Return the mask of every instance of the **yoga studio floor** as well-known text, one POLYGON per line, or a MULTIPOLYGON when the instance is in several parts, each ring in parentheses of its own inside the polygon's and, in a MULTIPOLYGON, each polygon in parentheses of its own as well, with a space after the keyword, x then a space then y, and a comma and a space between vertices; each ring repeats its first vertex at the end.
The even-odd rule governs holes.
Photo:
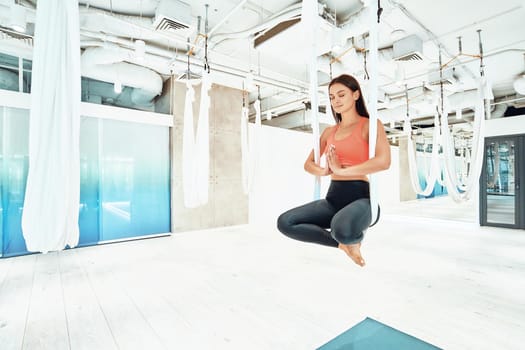
POLYGON ((399 213, 384 215, 380 223, 368 232, 362 248, 367 264, 364 268, 357 267, 339 250, 301 243, 284 238, 273 228, 241 226, 176 234, 172 236, 77 249, 43 255, 33 255, 0 260, 0 346, 1 350, 18 349, 236 349, 300 350, 317 348, 364 319, 369 317, 444 349, 517 349, 524 349, 525 340, 525 231, 480 227, 472 223, 410 216, 399 213))

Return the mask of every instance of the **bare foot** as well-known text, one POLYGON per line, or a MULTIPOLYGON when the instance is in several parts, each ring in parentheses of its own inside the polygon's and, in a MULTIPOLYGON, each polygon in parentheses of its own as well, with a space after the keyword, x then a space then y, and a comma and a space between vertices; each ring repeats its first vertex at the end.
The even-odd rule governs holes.
POLYGON ((350 244, 346 245, 340 243, 338 247, 338 248, 342 250, 357 264, 361 266, 365 266, 365 262, 361 254, 360 249, 361 244, 360 242, 356 244, 350 244))

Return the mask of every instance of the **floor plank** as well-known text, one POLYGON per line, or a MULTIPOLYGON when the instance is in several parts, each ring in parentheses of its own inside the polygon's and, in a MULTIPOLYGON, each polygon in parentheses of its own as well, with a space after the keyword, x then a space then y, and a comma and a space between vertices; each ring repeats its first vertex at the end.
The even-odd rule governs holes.
POLYGON ((84 248, 78 251, 92 287, 103 311, 107 322, 118 348, 123 349, 165 349, 157 335, 145 319, 141 311, 133 301, 118 278, 119 271, 128 268, 128 264, 134 260, 134 255, 126 255, 126 246, 117 244, 95 247, 99 249, 84 248))
POLYGON ((12 260, 10 259, 0 259, 0 291, 2 288, 3 282, 5 281, 6 277, 7 276, 12 264, 12 260))
POLYGON ((61 279, 71 349, 84 350, 88 350, 95 349, 99 350, 112 349, 118 349, 114 340, 102 309, 88 278, 87 274, 78 257, 79 250, 68 250, 59 253, 59 267, 61 279))
POLYGON ((23 349, 44 349, 55 350, 70 349, 67 324, 65 315, 64 302, 61 281, 61 277, 58 265, 58 257, 59 253, 53 251, 52 253, 35 255, 35 263, 34 278, 31 293, 31 298, 29 304, 29 310, 25 327, 23 349))
POLYGON ((17 350, 22 348, 31 292, 33 284, 33 278, 35 266, 36 255, 30 255, 21 257, 4 260, 2 265, 6 270, 4 279, 0 289, 0 342, 3 350, 17 350))

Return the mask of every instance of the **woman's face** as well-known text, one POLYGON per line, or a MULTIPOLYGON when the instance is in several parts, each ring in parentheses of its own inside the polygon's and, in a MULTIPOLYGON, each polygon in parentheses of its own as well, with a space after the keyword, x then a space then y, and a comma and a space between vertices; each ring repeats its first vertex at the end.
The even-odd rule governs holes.
POLYGON ((329 96, 332 108, 337 113, 342 114, 354 108, 355 102, 359 97, 359 91, 353 91, 344 85, 340 83, 334 83, 329 89, 329 96))

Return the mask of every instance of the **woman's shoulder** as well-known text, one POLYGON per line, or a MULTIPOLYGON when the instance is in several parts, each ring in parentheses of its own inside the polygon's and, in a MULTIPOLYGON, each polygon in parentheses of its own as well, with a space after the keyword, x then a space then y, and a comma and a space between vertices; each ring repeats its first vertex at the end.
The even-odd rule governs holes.
POLYGON ((327 136, 331 134, 336 130, 337 124, 332 126, 328 126, 323 130, 322 135, 323 136, 327 136))
POLYGON ((326 142, 334 133, 334 132, 336 129, 336 125, 332 126, 329 126, 324 129, 320 137, 320 141, 322 142, 326 142))
MULTIPOLYGON (((369 128, 370 124, 370 118, 362 116, 360 122, 362 123, 363 127, 369 128)), ((382 127, 383 125, 384 124, 380 121, 382 120, 377 119, 377 123, 378 127, 382 127)))

